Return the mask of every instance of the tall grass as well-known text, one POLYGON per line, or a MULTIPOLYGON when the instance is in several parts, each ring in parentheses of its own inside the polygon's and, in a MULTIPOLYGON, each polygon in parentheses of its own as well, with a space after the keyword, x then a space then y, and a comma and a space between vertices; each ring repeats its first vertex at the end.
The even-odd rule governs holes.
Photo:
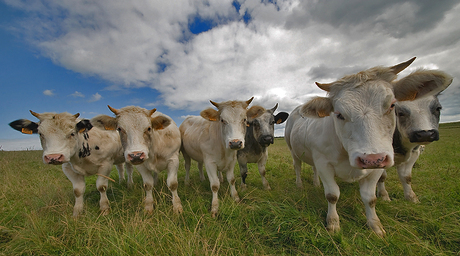
MULTIPOLYGON (((108 194, 112 212, 107 216, 100 215, 98 211, 99 193, 95 186, 95 177, 86 178, 85 213, 77 219, 72 218, 74 199, 71 184, 58 166, 44 165, 41 161, 41 151, 0 152, 0 255, 294 255, 460 255, 460 123, 441 125, 441 139, 426 148, 413 170, 413 188, 421 202, 416 204, 404 200, 403 191, 394 168, 389 169, 386 185, 392 202, 377 201, 377 212, 388 235, 382 240, 367 228, 364 208, 359 195, 358 184, 339 182, 341 194, 338 204, 338 211, 341 223, 341 231, 335 234, 328 233, 325 228, 327 205, 322 188, 313 188, 312 183, 312 170, 305 164, 302 171, 303 189, 297 188, 290 154, 283 139, 279 137, 269 149, 270 153, 266 176, 272 188, 271 192, 264 190, 255 164, 249 164, 248 189, 239 193, 242 202, 236 203, 230 198, 227 181, 223 183, 219 192, 220 204, 218 218, 212 218, 210 213, 211 193, 208 181, 200 182, 196 164, 192 166, 191 183, 188 187, 184 185, 185 172, 182 158, 179 173, 179 193, 184 209, 183 215, 174 215, 172 208, 171 197, 166 185, 166 173, 160 174, 160 182, 154 193, 156 207, 152 215, 144 215, 142 180, 139 174, 135 172, 135 186, 131 189, 126 189, 126 184, 110 183, 108 194)), ((113 179, 118 180, 116 169, 110 174, 113 179)), ((234 173, 240 174, 237 166, 234 173)))

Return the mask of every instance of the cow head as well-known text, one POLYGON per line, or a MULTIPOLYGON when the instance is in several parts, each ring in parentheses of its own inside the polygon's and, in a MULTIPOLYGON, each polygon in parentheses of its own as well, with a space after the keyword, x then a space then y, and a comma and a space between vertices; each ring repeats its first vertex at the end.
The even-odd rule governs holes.
POLYGON ((10 123, 11 127, 26 134, 39 134, 41 143, 43 150, 43 161, 47 164, 62 164, 70 161, 71 157, 77 155, 81 158, 90 154, 90 150, 84 140, 88 139, 87 131, 89 131, 92 127, 91 123, 87 120, 78 120, 79 114, 72 115, 68 113, 43 113, 41 114, 30 111, 32 115, 41 120, 37 123, 24 119, 17 120, 10 123), (79 136, 81 136, 81 141, 79 140, 79 136), (78 144, 82 142, 82 146, 78 144))
POLYGON ((392 144, 393 133, 395 128, 395 118, 394 109, 396 101, 409 101, 436 94, 445 89, 450 83, 453 78, 442 72, 430 72, 422 75, 416 72, 398 81, 394 81, 399 73, 412 63, 415 58, 391 67, 375 67, 352 75, 346 76, 335 82, 328 84, 316 84, 322 89, 328 92, 328 97, 316 97, 302 106, 301 113, 304 117, 333 118, 334 125, 336 133, 343 147, 348 153, 350 165, 356 168, 370 169, 391 167, 394 162, 394 156, 392 144))
POLYGON ((253 97, 247 101, 229 101, 218 103, 210 101, 218 110, 213 109, 211 108, 201 111, 200 115, 207 120, 214 122, 220 122, 220 131, 225 144, 227 148, 237 150, 244 148, 245 136, 247 124, 247 116, 254 118, 260 113, 260 107, 253 107, 247 110, 247 108, 253 99, 253 97))
POLYGON ((274 142, 274 125, 283 123, 287 118, 289 114, 285 112, 281 112, 274 116, 273 114, 279 105, 277 103, 272 109, 266 110, 261 107, 260 112, 255 118, 248 116, 248 121, 249 127, 247 128, 250 135, 253 136, 256 141, 263 147, 267 147, 274 142))
POLYGON ((163 129, 171 124, 171 119, 170 119, 162 115, 151 116, 155 113, 156 109, 148 110, 144 108, 132 106, 125 107, 120 109, 116 109, 109 106, 108 107, 116 116, 115 118, 105 115, 101 115, 92 119, 91 121, 94 125, 101 126, 108 130, 116 130, 119 132, 121 141, 124 151, 125 160, 130 163, 136 165, 140 164, 147 160, 154 140, 154 131, 163 129))

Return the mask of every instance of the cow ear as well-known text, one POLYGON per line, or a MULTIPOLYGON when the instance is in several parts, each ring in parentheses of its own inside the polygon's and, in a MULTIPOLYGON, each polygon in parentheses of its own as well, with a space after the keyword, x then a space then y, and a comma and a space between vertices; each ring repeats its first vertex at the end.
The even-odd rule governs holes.
POLYGON ((262 115, 266 111, 263 107, 259 106, 253 106, 245 113, 247 113, 247 117, 249 121, 251 121, 256 118, 262 115))
POLYGON ((289 114, 285 112, 279 112, 275 117, 275 122, 276 124, 280 124, 284 122, 288 118, 289 114))
POLYGON ((87 132, 92 129, 93 126, 92 125, 89 119, 84 119, 82 120, 76 124, 76 130, 80 133, 87 132))
POLYGON ((395 97, 398 101, 409 101, 428 96, 432 95, 436 95, 444 90, 452 83, 453 79, 451 76, 444 72, 437 70, 418 70, 403 78, 393 84, 394 91, 395 97))
POLYGON ((19 119, 9 123, 10 127, 25 134, 34 134, 38 133, 38 126, 40 126, 36 123, 26 119, 19 119))
POLYGON ((218 111, 214 109, 210 108, 209 108, 200 112, 200 115, 205 119, 211 121, 218 121, 219 117, 218 111))
POLYGON ((117 126, 117 122, 116 118, 106 115, 99 115, 95 117, 94 117, 90 120, 91 124, 95 127, 97 127, 104 130, 116 130, 117 126))
POLYGON ((317 97, 315 98, 314 98, 308 102, 301 106, 300 111, 301 116, 303 117, 322 118, 330 115, 331 112, 333 112, 333 106, 332 101, 330 98, 324 97, 317 97))
POLYGON ((171 120, 168 118, 164 116, 156 116, 158 117, 151 118, 152 127, 156 130, 161 130, 166 128, 171 124, 171 120))

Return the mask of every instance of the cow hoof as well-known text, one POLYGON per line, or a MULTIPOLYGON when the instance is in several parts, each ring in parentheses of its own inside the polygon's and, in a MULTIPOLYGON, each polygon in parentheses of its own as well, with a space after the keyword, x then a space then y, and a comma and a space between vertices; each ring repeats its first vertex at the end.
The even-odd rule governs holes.
POLYGON ((379 221, 378 223, 372 224, 374 225, 369 225, 376 235, 383 238, 384 237, 386 233, 383 227, 379 221))
POLYGON ((106 208, 108 209, 101 210, 101 214, 102 216, 106 216, 110 214, 110 208, 106 208))
POLYGON ((182 214, 183 210, 183 209, 182 205, 180 205, 172 207, 174 208, 174 213, 177 214, 182 214))
POLYGON ((266 189, 267 191, 272 189, 271 188, 269 185, 265 187, 265 191, 266 189))
POLYGON ((245 191, 247 188, 247 184, 242 183, 240 187, 241 187, 241 191, 245 191))
POLYGON ((418 198, 415 194, 415 193, 412 192, 410 195, 406 196, 405 195, 405 199, 411 202, 416 203, 420 203, 420 202, 418 198))
POLYGON ((296 181, 296 184, 297 188, 302 189, 303 189, 302 181, 296 181))
POLYGON ((330 220, 329 222, 328 220, 327 226, 327 230, 332 233, 335 233, 340 231, 340 225, 338 220, 330 220))

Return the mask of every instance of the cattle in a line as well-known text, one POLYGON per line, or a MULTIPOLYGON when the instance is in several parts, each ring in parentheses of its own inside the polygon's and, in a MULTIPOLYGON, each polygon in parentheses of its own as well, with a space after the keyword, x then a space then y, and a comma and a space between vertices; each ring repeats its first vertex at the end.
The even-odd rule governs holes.
POLYGON ((279 112, 275 117, 274 113, 279 105, 277 104, 271 109, 260 108, 261 113, 254 118, 248 117, 248 125, 245 137, 245 147, 242 149, 237 151, 237 158, 242 179, 241 185, 242 189, 247 188, 246 179, 248 170, 247 165, 249 163, 257 163, 259 172, 261 176, 263 186, 267 190, 271 189, 265 175, 266 171, 265 167, 268 157, 268 146, 274 143, 274 125, 283 123, 288 118, 289 114, 285 112, 279 112))
POLYGON ((359 181, 361 198, 364 204, 368 226, 379 236, 383 236, 385 231, 375 211, 376 199, 376 185, 385 168, 391 167, 394 163, 394 156, 392 142, 396 123, 394 111, 396 101, 409 101, 436 94, 445 89, 450 82, 443 73, 426 71, 431 75, 422 75, 414 73, 396 81, 397 75, 414 61, 415 58, 391 67, 374 67, 355 74, 346 76, 330 84, 317 83, 318 87, 328 92, 328 97, 316 97, 293 110, 286 124, 285 133, 285 138, 293 158, 294 168, 298 177, 300 177, 301 162, 305 162, 315 168, 323 183, 325 196, 328 202, 327 229, 332 232, 338 231, 340 227, 336 206, 341 192, 335 180, 335 176, 347 182, 359 181))
MULTIPOLYGON (((411 183, 412 179, 412 170, 413 166, 419 157, 424 146, 430 144, 431 142, 439 140, 439 127, 440 113, 442 108, 437 95, 427 97, 412 101, 397 102, 395 106, 396 122, 396 128, 393 137, 394 158, 395 164, 399 178, 404 190, 404 195, 405 199, 414 202, 420 202, 412 189, 411 183)), ((377 184, 377 195, 384 200, 390 201, 389 195, 385 188, 384 182, 386 177, 386 170, 377 184)), ((428 71, 421 70, 414 73, 425 74, 430 77, 434 72, 439 72, 438 76, 443 78, 446 81, 453 81, 450 76, 441 71, 428 71)))
MULTIPOLYGON (((17 120, 10 123, 11 127, 26 134, 39 134, 41 143, 43 150, 43 160, 44 164, 62 165, 63 172, 72 183, 75 197, 75 203, 73 213, 74 218, 83 212, 83 197, 85 190, 85 176, 99 175, 96 181, 96 187, 100 193, 100 209, 103 215, 110 213, 109 201, 106 194, 108 183, 107 177, 109 176, 113 165, 115 164, 118 170, 120 182, 124 179, 124 174, 123 163, 124 165, 123 149, 117 132, 103 130, 92 126, 90 120, 84 119, 82 120, 78 119, 79 114, 74 115, 67 113, 37 113, 30 111, 32 115, 39 119, 39 123, 24 119, 17 120)), ((130 164, 126 164, 126 168, 128 175, 128 186, 132 185, 132 176, 133 168, 130 164)))
POLYGON ((242 150, 245 146, 245 136, 248 116, 254 119, 260 112, 261 107, 253 106, 248 110, 247 108, 254 98, 245 101, 227 101, 218 103, 210 101, 217 109, 209 108, 201 111, 200 116, 188 116, 182 123, 179 128, 181 133, 182 141, 181 151, 184 155, 186 174, 190 169, 191 158, 200 164, 204 164, 209 179, 212 192, 212 198, 211 213, 214 218, 217 214, 218 210, 218 191, 220 186, 220 182, 218 176, 218 171, 225 173, 229 183, 231 196, 237 202, 240 200, 235 186, 234 169, 237 159, 237 150, 242 150))
POLYGON ((102 127, 108 130, 117 130, 120 135, 121 143, 123 147, 125 160, 130 163, 136 166, 142 177, 143 181, 143 186, 146 194, 144 202, 146 213, 153 213, 153 203, 154 201, 152 192, 153 188, 158 182, 158 173, 164 170, 168 170, 167 181, 167 185, 172 195, 172 199, 173 209, 175 213, 182 213, 183 210, 181 202, 177 192, 178 185, 177 176, 179 165, 179 152, 181 144, 181 139, 179 130, 175 122, 168 116, 156 111, 156 109, 148 110, 144 108, 133 106, 129 106, 118 109, 108 106, 110 110, 114 113, 116 117, 102 115, 96 120, 91 121, 94 126, 102 127))

